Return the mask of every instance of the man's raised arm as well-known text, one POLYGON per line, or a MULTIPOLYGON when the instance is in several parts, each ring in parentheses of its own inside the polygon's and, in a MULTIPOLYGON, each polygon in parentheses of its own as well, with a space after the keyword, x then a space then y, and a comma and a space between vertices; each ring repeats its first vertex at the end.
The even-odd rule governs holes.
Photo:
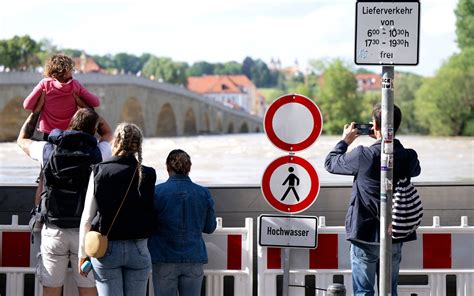
POLYGON ((44 104, 44 100, 45 92, 43 91, 38 102, 33 111, 28 117, 24 123, 21 129, 17 139, 17 143, 20 147, 26 154, 30 156, 30 146, 33 141, 31 139, 34 133, 40 114, 42 108, 44 104))

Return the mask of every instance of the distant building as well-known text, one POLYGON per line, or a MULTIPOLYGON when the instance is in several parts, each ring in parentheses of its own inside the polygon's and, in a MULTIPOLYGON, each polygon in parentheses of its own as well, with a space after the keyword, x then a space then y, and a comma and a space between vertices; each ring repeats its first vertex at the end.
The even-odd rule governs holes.
POLYGON ((265 109, 265 99, 262 95, 258 93, 255 84, 244 75, 209 75, 200 77, 194 76, 188 77, 187 82, 187 88, 191 91, 201 94, 205 97, 221 103, 230 108, 236 109, 240 109, 257 116, 263 116, 265 109))
POLYGON ((95 61, 95 60, 90 57, 87 57, 85 53, 83 52, 80 57, 77 57, 73 58, 75 65, 76 70, 81 73, 100 72, 105 72, 100 67, 95 61))
POLYGON ((381 89, 381 75, 379 74, 367 73, 355 74, 355 77, 357 81, 357 90, 361 92, 374 91, 380 91, 381 89))

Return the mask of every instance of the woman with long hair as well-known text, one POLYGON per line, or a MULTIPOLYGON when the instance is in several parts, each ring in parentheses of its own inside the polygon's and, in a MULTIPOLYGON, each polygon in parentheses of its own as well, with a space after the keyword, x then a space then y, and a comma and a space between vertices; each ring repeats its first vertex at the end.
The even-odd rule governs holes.
POLYGON ((156 179, 156 174, 153 168, 142 165, 142 133, 137 125, 129 123, 122 123, 116 128, 112 148, 112 158, 95 166, 91 176, 80 226, 79 267, 88 259, 84 249, 85 234, 90 230, 91 226, 104 235, 108 234, 108 246, 105 255, 100 258, 91 258, 92 267, 99 295, 145 295, 148 275, 151 270, 151 258, 147 246, 147 239, 150 235, 154 221, 153 204, 154 186, 156 179))

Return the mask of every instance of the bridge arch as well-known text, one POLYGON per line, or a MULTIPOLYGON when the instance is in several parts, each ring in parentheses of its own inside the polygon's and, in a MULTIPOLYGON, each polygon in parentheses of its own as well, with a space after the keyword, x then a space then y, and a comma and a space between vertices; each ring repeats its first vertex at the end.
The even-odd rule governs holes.
POLYGON ((229 122, 227 130, 227 133, 234 133, 234 126, 233 122, 229 122))
POLYGON ((11 141, 16 139, 24 121, 29 116, 29 111, 24 110, 22 106, 24 98, 22 97, 16 97, 8 101, 8 102, 0 112, 0 131, 1 139, 5 141, 11 141))
POLYGON ((156 129, 156 136, 161 137, 170 137, 177 136, 177 131, 176 118, 175 113, 172 107, 169 103, 165 103, 161 108, 160 112, 158 116, 158 121, 156 129))
POLYGON ((222 115, 219 111, 219 113, 217 113, 216 118, 216 123, 215 132, 218 133, 222 133, 224 132, 223 125, 222 115))
POLYGON ((184 136, 189 135, 196 135, 197 133, 196 121, 195 114, 192 108, 189 108, 185 114, 185 118, 184 125, 183 134, 184 136))
POLYGON ((210 133, 211 129, 210 128, 210 122, 209 115, 206 111, 203 115, 202 120, 202 127, 200 132, 205 133, 210 133))
POLYGON ((240 131, 238 132, 243 133, 249 133, 249 128, 247 123, 245 122, 243 123, 242 124, 240 128, 240 131))
POLYGON ((119 122, 123 122, 124 121, 133 123, 137 125, 142 129, 144 135, 145 134, 146 134, 145 128, 144 117, 143 109, 140 102, 137 98, 133 97, 129 97, 125 102, 123 105, 121 113, 119 122))

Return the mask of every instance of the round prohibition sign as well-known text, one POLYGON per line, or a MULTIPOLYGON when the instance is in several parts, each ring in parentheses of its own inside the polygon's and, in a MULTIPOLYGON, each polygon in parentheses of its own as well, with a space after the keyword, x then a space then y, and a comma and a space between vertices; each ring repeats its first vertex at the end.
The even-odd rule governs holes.
POLYGON ((309 208, 315 201, 319 193, 320 187, 319 177, 315 169, 309 162, 302 158, 290 155, 278 158, 271 163, 266 169, 263 175, 261 186, 263 195, 270 206, 283 213, 299 213, 309 208))
POLYGON ((289 94, 280 97, 273 102, 266 111, 264 118, 264 129, 267 136, 274 145, 283 150, 292 152, 303 150, 312 145, 321 133, 322 129, 323 121, 321 113, 317 105, 311 100, 303 95, 295 94, 289 94))

